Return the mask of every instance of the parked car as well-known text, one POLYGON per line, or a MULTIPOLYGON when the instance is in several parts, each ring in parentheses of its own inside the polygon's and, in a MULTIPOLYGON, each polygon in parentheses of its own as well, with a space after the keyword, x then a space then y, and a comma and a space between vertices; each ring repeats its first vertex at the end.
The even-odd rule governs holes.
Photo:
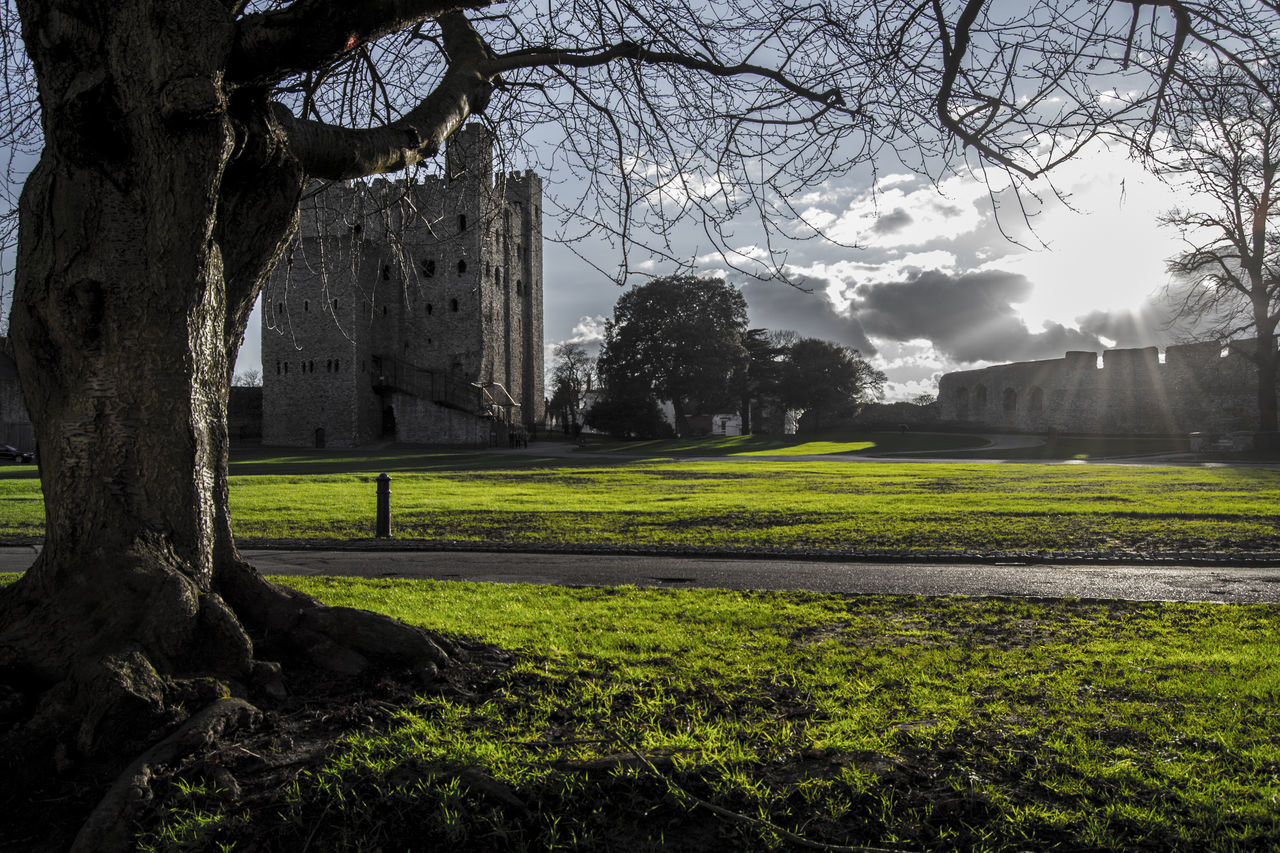
POLYGON ((0 461, 7 461, 31 464, 34 460, 34 453, 25 451, 21 451, 10 445, 4 444, 0 444, 0 461))

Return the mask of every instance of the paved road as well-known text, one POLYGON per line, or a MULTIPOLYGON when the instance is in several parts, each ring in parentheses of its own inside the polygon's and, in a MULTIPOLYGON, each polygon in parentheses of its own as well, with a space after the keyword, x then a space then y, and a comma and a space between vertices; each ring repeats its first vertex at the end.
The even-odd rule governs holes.
MULTIPOLYGON (((1177 566, 986 565, 894 564, 792 560, 451 552, 272 551, 245 551, 245 555, 267 574, 334 575, 570 585, 633 585, 678 588, 772 589, 848 593, 1086 598, 1241 603, 1280 603, 1280 568, 1183 567, 1177 566)), ((22 571, 36 554, 33 548, 0 548, 0 571, 22 571)))

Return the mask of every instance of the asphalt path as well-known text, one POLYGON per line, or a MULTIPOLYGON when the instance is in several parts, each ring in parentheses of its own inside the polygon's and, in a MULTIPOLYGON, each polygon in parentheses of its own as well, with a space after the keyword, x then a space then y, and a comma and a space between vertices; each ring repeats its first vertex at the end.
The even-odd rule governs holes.
MULTIPOLYGON (((324 575, 581 586, 630 585, 666 588, 714 588, 744 590, 807 590, 832 593, 943 596, 1116 599, 1150 601, 1201 601, 1231 603, 1280 603, 1280 568, 1200 566, 1003 564, 969 565, 837 562, 788 559, 743 559, 622 555, 587 555, 535 553, 245 550, 244 555, 265 574, 324 575)), ((0 572, 23 572, 37 553, 30 547, 0 547, 0 572)))

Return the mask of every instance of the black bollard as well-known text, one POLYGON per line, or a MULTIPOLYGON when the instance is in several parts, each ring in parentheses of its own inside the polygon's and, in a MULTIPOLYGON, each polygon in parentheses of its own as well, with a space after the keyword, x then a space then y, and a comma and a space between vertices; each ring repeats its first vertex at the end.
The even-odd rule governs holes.
POLYGON ((386 473, 382 473, 377 479, 376 538, 391 538, 390 511, 390 483, 391 479, 386 473))

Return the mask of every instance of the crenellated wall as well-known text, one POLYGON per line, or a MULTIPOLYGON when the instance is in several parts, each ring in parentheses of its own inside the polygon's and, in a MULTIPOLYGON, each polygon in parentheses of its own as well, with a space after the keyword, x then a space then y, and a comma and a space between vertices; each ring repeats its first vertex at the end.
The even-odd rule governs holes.
POLYGON ((1236 341, 1224 348, 1218 342, 1168 346, 1162 363, 1157 347, 1105 350, 1100 363, 1096 352, 1069 352, 1061 359, 1015 363, 947 374, 940 379, 938 401, 942 421, 987 428, 1020 431, 1125 434, 1175 434, 1193 432, 1216 433, 1257 430, 1256 369, 1248 355, 1257 341, 1236 341))
POLYGON ((412 182, 380 180, 331 186, 305 199, 298 234, 263 293, 264 444, 354 446, 385 438, 415 442, 481 444, 519 424, 531 428, 543 418, 541 179, 533 173, 493 175, 493 139, 483 127, 472 124, 453 136, 446 152, 446 175, 412 182))

